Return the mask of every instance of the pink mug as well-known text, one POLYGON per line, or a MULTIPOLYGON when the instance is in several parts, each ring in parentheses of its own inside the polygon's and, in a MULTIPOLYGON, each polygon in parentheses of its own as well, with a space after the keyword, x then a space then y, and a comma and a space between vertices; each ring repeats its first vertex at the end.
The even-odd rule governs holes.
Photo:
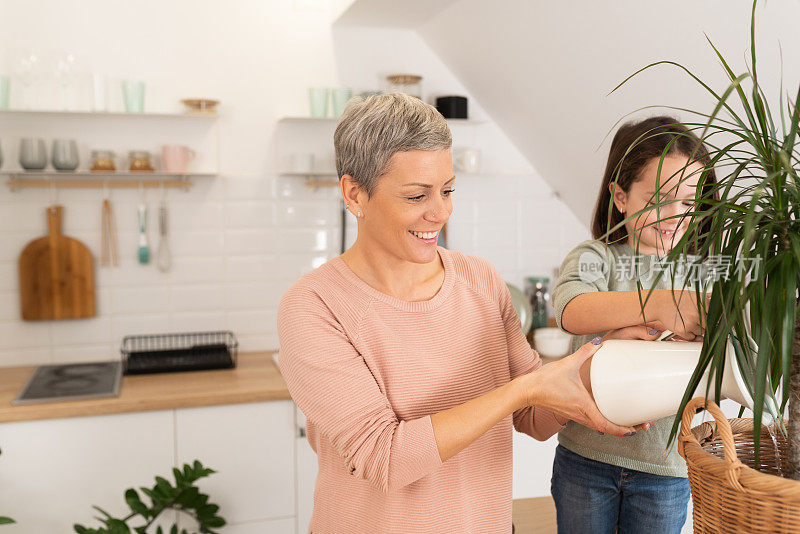
POLYGON ((162 164, 164 171, 180 173, 186 172, 188 162, 195 158, 195 152, 191 149, 185 146, 179 145, 166 145, 162 147, 162 164))

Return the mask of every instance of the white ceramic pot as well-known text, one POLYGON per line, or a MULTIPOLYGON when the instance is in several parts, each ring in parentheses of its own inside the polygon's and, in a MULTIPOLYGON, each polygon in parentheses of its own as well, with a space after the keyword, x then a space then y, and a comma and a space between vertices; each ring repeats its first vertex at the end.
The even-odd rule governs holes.
MULTIPOLYGON (((609 420, 619 425, 632 426, 677 413, 685 390, 698 362, 703 342, 624 340, 606 340, 592 358, 590 374, 592 392, 596 403, 602 414, 609 420)), ((732 343, 728 341, 725 370, 721 392, 721 397, 731 399, 752 409, 753 401, 747 390, 737 363, 732 343)), ((694 396, 706 396, 708 372, 700 381, 694 396)), ((714 389, 713 383, 707 397, 713 399, 714 389)))

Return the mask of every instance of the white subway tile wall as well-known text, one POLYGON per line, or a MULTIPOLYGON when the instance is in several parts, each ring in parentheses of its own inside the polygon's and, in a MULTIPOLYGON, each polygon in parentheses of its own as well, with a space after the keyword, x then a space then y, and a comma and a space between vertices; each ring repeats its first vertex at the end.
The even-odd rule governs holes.
MULTIPOLYGON (((169 212, 169 243, 174 258, 171 271, 160 273, 153 260, 148 266, 137 263, 136 207, 140 196, 136 190, 112 190, 111 199, 119 235, 120 267, 95 266, 98 317, 84 320, 27 322, 20 320, 17 259, 26 242, 46 234, 45 209, 49 202, 49 192, 28 189, 13 193, 3 188, 0 194, 0 256, 0 366, 111 359, 118 357, 123 335, 229 329, 238 336, 241 351, 277 349, 276 314, 280 297, 297 278, 340 253, 341 206, 337 187, 310 188, 298 177, 270 175, 264 176, 227 176, 214 179, 195 179, 191 191, 168 190, 166 199, 169 212)), ((588 236, 587 230, 535 174, 501 175, 458 175, 453 201, 455 209, 447 229, 450 248, 490 259, 506 280, 522 287, 527 275, 551 275, 569 249, 588 236)), ((83 241, 97 258, 100 247, 101 191, 59 191, 57 201, 64 205, 63 233, 83 241)), ((151 260, 158 247, 157 216, 161 194, 151 189, 146 193, 151 260)), ((353 243, 356 235, 356 219, 347 215, 347 244, 353 243)))

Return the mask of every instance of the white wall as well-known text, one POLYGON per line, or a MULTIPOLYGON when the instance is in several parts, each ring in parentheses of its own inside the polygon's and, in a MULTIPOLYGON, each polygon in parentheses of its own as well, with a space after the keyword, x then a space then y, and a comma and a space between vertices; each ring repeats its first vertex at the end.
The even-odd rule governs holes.
MULTIPOLYGON (((673 105, 709 113, 714 109, 702 89, 675 68, 662 66, 635 79, 612 95, 607 94, 636 69, 662 59, 674 60, 693 70, 721 94, 727 86, 727 79, 703 32, 712 39, 738 74, 744 72, 744 58, 749 45, 750 0, 679 0, 664 2, 574 0, 555 2, 461 0, 434 14, 418 32, 480 102, 527 159, 534 162, 542 177, 556 190, 581 221, 588 224, 611 139, 603 139, 622 116, 648 105, 673 105)), ((776 113, 781 70, 778 42, 782 43, 784 88, 795 96, 800 75, 800 36, 795 25, 800 15, 799 1, 757 2, 760 80, 776 113)), ((656 114, 655 109, 641 114, 656 114)))
MULTIPOLYGON (((115 80, 130 76, 147 81, 146 111, 178 111, 180 98, 197 95, 220 98, 220 178, 195 180, 191 192, 167 191, 174 270, 166 274, 136 263, 136 190, 111 191, 120 239, 121 267, 95 267, 99 315, 83 321, 20 322, 16 262, 25 243, 46 233, 44 210, 51 200, 49 190, 0 188, 0 366, 117 358, 123 335, 228 328, 238 335, 242 351, 276 349, 275 315, 279 297, 296 278, 339 252, 339 194, 332 188, 309 189, 300 178, 278 175, 288 152, 315 152, 322 166, 332 166, 332 125, 297 126, 277 123, 279 117, 306 115, 308 85, 351 85, 357 90, 381 88, 383 75, 393 71, 420 72, 426 95, 469 92, 414 31, 331 28, 334 5, 323 2, 242 1, 234 3, 149 0, 132 4, 119 1, 60 2, 0 0, 0 48, 7 48, 9 64, 17 51, 30 47, 49 57, 68 50, 75 54, 86 73, 100 70, 115 80)), ((476 146, 484 152, 484 174, 458 177, 451 231, 451 247, 492 259, 506 279, 521 285, 524 275, 550 273, 570 247, 587 233, 472 97, 470 111, 485 124, 453 126, 455 146, 476 146)), ((57 201, 65 206, 64 232, 83 241, 95 255, 99 255, 101 190, 60 190, 57 201)), ((108 127, 108 143, 137 139, 144 148, 157 149, 156 137, 174 126, 167 120, 131 121, 106 119, 90 129, 77 122, 72 133, 86 153, 108 127)), ((0 140, 8 169, 16 165, 17 138, 31 126, 0 117, 0 140)), ((41 137, 69 134, 67 122, 48 119, 41 123, 41 137)), ((160 194, 149 190, 151 247, 157 243, 155 214, 160 194)), ((40 105, 52 108, 57 101, 43 86, 40 105)))

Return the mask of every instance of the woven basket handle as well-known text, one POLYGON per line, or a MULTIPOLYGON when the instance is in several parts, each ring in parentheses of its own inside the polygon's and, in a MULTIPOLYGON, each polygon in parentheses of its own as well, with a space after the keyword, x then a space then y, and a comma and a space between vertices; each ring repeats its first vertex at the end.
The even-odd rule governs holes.
POLYGON ((723 445, 724 459, 729 468, 736 466, 741 465, 735 449, 735 444, 731 428, 727 418, 718 405, 714 402, 701 397, 696 397, 688 403, 682 415, 679 444, 683 456, 683 448, 686 443, 693 442, 700 445, 691 430, 691 426, 693 418, 698 408, 703 408, 711 414, 716 423, 716 429, 722 441, 723 445))

